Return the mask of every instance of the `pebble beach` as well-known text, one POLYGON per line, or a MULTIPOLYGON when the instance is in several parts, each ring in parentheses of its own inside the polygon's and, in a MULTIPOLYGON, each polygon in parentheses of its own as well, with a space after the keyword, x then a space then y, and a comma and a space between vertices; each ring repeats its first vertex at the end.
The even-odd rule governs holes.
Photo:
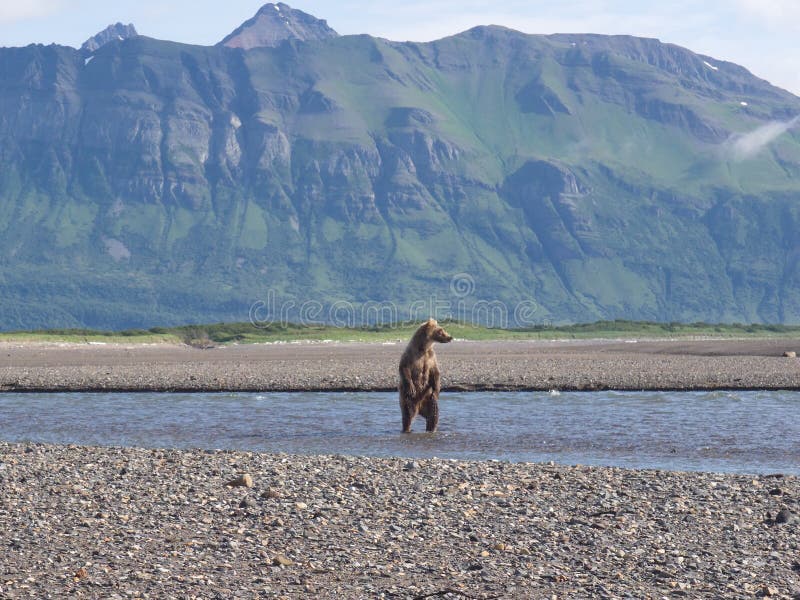
MULTIPOLYGON (((383 391, 397 389, 397 365, 406 343, 304 343, 233 345, 202 350, 183 345, 65 344, 0 342, 0 391, 383 391)), ((441 369, 443 391, 524 390, 699 390, 722 389, 800 389, 800 359, 783 357, 783 352, 800 350, 800 340, 774 339, 766 340, 668 340, 518 341, 456 342, 435 346, 441 369)))
POLYGON ((298 456, 220 451, 156 450, 0 443, 0 598, 456 598, 800 598, 800 538, 798 531, 800 480, 776 474, 755 476, 630 470, 576 466, 325 456, 298 456))

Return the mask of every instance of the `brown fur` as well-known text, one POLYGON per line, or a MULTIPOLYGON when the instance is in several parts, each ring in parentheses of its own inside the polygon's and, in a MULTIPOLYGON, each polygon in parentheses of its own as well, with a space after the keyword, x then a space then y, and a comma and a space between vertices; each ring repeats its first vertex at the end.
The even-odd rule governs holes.
POLYGON ((432 317, 418 328, 402 355, 399 367, 400 380, 399 385, 400 403, 402 414, 403 432, 410 432, 412 420, 419 414, 426 418, 426 431, 431 432, 436 430, 439 416, 438 401, 440 390, 440 374, 435 354, 432 347, 434 342, 447 343, 453 339, 432 317))

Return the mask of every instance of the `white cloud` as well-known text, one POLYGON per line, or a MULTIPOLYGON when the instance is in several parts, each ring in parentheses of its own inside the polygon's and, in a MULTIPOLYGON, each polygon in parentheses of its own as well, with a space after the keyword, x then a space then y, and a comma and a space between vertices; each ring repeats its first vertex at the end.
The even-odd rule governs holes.
POLYGON ((733 137, 727 144, 733 159, 739 161, 746 160, 752 158, 780 136, 799 123, 800 123, 800 116, 798 116, 786 122, 775 121, 768 123, 746 134, 733 137))
POLYGON ((62 0, 26 0, 22 2, 3 0, 0 4, 0 23, 10 23, 52 15, 60 9, 62 4, 62 0))
POLYGON ((750 16, 755 17, 765 22, 776 29, 787 30, 800 30, 800 3, 796 0, 736 0, 736 4, 740 10, 750 16))

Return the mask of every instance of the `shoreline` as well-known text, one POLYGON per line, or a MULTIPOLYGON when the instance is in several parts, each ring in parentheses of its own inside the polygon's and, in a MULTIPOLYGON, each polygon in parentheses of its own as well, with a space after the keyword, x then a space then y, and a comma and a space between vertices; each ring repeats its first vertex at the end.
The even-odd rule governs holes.
MULTIPOLYGON (((171 345, 12 343, 0 343, 0 392, 211 392, 392 391, 396 389, 397 365, 405 343, 300 343, 221 346, 203 350, 187 346, 171 345)), ((687 391, 800 390, 800 359, 781 356, 785 351, 800 350, 800 339, 771 339, 631 340, 483 341, 458 342, 435 346, 442 375, 443 393, 462 391, 687 391)))
MULTIPOLYGON (((99 394, 211 394, 264 393, 301 394, 314 393, 346 394, 351 393, 396 393, 398 388, 344 388, 326 387, 318 389, 312 388, 280 388, 274 389, 238 387, 234 388, 154 388, 146 387, 126 388, 122 387, 80 388, 49 387, 45 388, 26 388, 0 387, 0 395, 16 393, 23 394, 50 394, 73 393, 99 394)), ((451 393, 527 393, 563 392, 572 393, 613 392, 627 393, 644 392, 699 392, 756 392, 769 391, 800 392, 800 387, 770 387, 766 386, 754 387, 655 387, 640 388, 606 387, 557 388, 480 386, 469 387, 442 387, 442 394, 451 393)))
POLYGON ((663 471, 532 463, 249 453, 243 452, 0 443, 0 544, 9 549, 0 563, 0 597, 183 597, 382 598, 663 597, 796 597, 800 590, 799 548, 800 478, 792 476, 663 471), (225 485, 247 473, 252 487, 225 485))

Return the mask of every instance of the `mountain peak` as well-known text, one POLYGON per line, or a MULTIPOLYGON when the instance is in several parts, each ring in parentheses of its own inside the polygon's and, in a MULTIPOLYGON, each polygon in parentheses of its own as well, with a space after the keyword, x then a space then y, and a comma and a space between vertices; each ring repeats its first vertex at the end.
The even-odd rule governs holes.
POLYGON ((219 44, 227 47, 247 49, 258 47, 275 47, 285 40, 292 39, 304 41, 326 39, 338 36, 338 33, 328 26, 326 22, 302 11, 295 9, 281 2, 277 4, 269 3, 261 7, 254 17, 246 21, 230 34, 223 39, 219 44))
POLYGON ((102 31, 90 38, 81 46, 81 50, 85 52, 92 53, 107 43, 117 40, 122 40, 137 36, 138 34, 133 24, 125 25, 119 22, 115 24, 110 25, 102 31))

